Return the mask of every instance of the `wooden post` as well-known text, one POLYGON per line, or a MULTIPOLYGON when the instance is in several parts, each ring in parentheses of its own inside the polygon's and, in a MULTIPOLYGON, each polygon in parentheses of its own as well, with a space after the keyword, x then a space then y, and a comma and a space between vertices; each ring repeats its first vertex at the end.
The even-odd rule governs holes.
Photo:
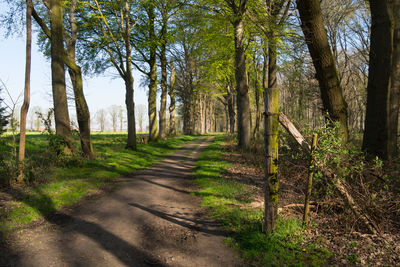
POLYGON ((305 197, 304 211, 303 218, 303 222, 306 227, 308 227, 309 204, 310 202, 312 187, 313 175, 314 177, 315 158, 314 151, 315 151, 317 147, 317 143, 318 135, 314 133, 313 137, 311 151, 311 157, 309 170, 307 184, 307 189, 305 197))

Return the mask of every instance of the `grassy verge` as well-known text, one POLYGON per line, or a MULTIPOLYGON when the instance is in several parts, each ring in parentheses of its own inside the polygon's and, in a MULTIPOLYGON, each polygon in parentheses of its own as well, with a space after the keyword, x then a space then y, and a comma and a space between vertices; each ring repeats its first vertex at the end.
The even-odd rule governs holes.
POLYGON ((243 257, 248 259, 251 264, 266 266, 310 266, 326 266, 331 255, 328 250, 316 248, 314 244, 303 245, 303 229, 301 223, 295 219, 287 219, 279 218, 275 233, 268 235, 261 233, 262 220, 263 216, 261 209, 246 207, 246 204, 251 202, 253 192, 247 185, 231 180, 224 179, 221 174, 232 166, 228 162, 224 161, 221 147, 224 141, 224 136, 219 136, 215 140, 200 156, 200 158, 196 165, 196 183, 202 188, 197 194, 203 197, 203 206, 209 208, 211 216, 223 223, 224 227, 231 233, 231 237, 227 238, 226 242, 232 247, 238 249, 243 257))
MULTIPOLYGON (((5 232, 18 227, 29 223, 39 218, 50 214, 65 206, 71 205, 76 203, 86 195, 97 190, 103 186, 111 183, 120 177, 136 171, 145 169, 151 166, 181 146, 198 138, 198 136, 183 136, 170 139, 156 143, 144 144, 139 144, 137 151, 124 150, 126 135, 114 135, 95 134, 93 137, 93 143, 98 158, 94 161, 86 161, 79 158, 66 160, 65 165, 61 167, 50 168, 46 170, 51 173, 42 173, 46 177, 46 183, 35 186, 4 191, 5 196, 9 195, 12 200, 7 205, 0 208, 0 231, 5 232)), ((40 157, 45 141, 43 136, 29 136, 27 143, 28 153, 31 158, 40 157)))

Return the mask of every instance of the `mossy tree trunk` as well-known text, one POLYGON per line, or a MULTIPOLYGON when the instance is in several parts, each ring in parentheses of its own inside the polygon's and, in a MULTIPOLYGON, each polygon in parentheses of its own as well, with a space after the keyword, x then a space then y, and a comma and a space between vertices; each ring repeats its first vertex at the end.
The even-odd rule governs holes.
POLYGON ((268 57, 268 78, 267 86, 264 90, 265 118, 264 134, 265 146, 265 213, 264 217, 265 231, 269 233, 273 232, 276 226, 277 219, 279 186, 278 171, 278 129, 279 123, 278 119, 279 115, 279 93, 277 85, 277 60, 275 34, 271 33, 271 35, 268 46, 268 55, 264 52, 264 62, 267 62, 268 57))
POLYGON ((63 149, 67 153, 72 153, 72 133, 70 127, 70 121, 67 102, 65 78, 64 59, 63 57, 65 53, 63 41, 63 13, 61 0, 50 0, 50 10, 51 36, 51 59, 52 81, 53 102, 54 108, 55 123, 56 133, 66 139, 71 144, 63 149))
POLYGON ((329 118, 340 123, 341 136, 345 142, 348 140, 348 122, 347 105, 344 99, 342 90, 339 79, 335 61, 328 40, 327 33, 325 28, 320 5, 320 0, 297 0, 297 6, 299 11, 302 24, 301 25, 305 38, 316 72, 316 77, 319 83, 320 90, 324 109, 324 111, 329 113, 329 118))

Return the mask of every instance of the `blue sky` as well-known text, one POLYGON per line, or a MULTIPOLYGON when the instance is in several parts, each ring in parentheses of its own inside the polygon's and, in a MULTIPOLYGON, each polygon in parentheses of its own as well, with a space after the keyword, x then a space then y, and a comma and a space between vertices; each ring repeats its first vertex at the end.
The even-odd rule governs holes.
MULTIPOLYGON (((23 93, 25 62, 25 37, 12 36, 7 39, 0 34, 0 79, 4 82, 14 99, 18 97, 19 94, 23 93)), ((84 91, 92 116, 101 108, 107 108, 113 105, 124 105, 125 89, 123 81, 110 71, 98 77, 90 78, 84 76, 84 91)), ((32 58, 31 95, 31 103, 30 107, 39 106, 43 109, 52 107, 50 62, 40 52, 36 44, 36 36, 33 37, 32 58)), ((140 72, 134 72, 135 82, 135 101, 136 105, 143 104, 147 107, 147 99, 146 88, 140 88, 140 72)), ((2 97, 9 101, 4 93, 2 91, 2 97)), ((67 73, 65 79, 69 79, 67 73)), ((75 113, 72 108, 71 113, 75 113)))

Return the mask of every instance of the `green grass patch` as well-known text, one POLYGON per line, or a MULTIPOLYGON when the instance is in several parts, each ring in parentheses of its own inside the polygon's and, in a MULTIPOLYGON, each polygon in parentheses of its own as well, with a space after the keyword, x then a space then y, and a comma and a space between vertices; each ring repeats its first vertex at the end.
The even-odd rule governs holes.
POLYGON ((209 208, 211 216, 221 222, 227 230, 231 233, 230 237, 226 239, 226 243, 232 247, 238 249, 243 257, 248 259, 252 265, 273 266, 323 266, 328 264, 331 253, 327 250, 318 248, 315 244, 302 245, 303 241, 303 228, 301 222, 296 219, 287 219, 279 218, 276 230, 273 234, 268 235, 261 232, 263 216, 262 210, 246 207, 246 204, 252 201, 253 190, 248 186, 232 180, 222 178, 222 173, 231 167, 231 164, 224 160, 221 150, 224 140, 224 136, 217 136, 212 144, 201 154, 195 170, 196 182, 202 189, 195 194, 202 196, 203 200, 202 205, 209 208))
MULTIPOLYGON (((89 193, 95 191, 105 185, 110 184, 123 175, 148 168, 187 143, 195 140, 201 136, 181 136, 150 144, 138 144, 137 151, 124 150, 127 135, 121 134, 94 134, 92 138, 95 152, 98 158, 94 161, 88 161, 78 157, 65 160, 65 167, 47 167, 43 174, 45 183, 33 186, 9 190, 5 190, 2 194, 10 194, 14 200, 9 205, 0 209, 0 231, 5 232, 31 222, 39 218, 50 214, 65 206, 73 205, 89 193)), ((45 136, 41 135, 27 135, 27 158, 32 160, 33 164, 38 164, 40 158, 46 149, 47 143, 45 136)), ((1 142, 0 151, 9 151, 11 147, 9 142, 1 142)), ((46 160, 45 156, 42 160, 46 160)))

